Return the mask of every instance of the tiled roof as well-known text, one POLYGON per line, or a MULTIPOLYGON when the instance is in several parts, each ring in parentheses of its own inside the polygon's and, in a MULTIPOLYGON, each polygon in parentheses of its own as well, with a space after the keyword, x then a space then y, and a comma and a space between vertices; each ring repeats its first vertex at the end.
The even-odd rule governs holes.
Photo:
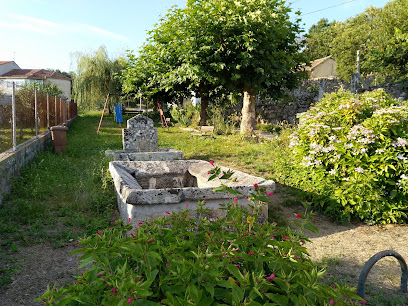
POLYGON ((323 58, 317 59, 311 62, 311 66, 306 66, 305 69, 306 71, 310 71, 314 69, 317 66, 329 59, 333 59, 333 57, 332 56, 328 56, 323 58))
POLYGON ((44 80, 48 78, 71 80, 70 78, 60 73, 53 71, 41 69, 14 69, 0 76, 0 78, 16 78, 35 79, 39 79, 44 80))

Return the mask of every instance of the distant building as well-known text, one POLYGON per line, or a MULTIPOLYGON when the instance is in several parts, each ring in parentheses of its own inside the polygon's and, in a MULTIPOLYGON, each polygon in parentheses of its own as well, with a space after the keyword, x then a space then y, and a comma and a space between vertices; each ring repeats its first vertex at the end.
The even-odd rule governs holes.
POLYGON ((11 94, 12 90, 12 82, 14 82, 18 85, 28 82, 39 82, 45 85, 49 84, 58 86, 58 87, 62 92, 63 98, 67 98, 69 102, 71 99, 71 79, 68 77, 58 72, 48 70, 40 69, 22 69, 14 62, 8 62, 0 61, 0 93, 5 94, 11 94))
POLYGON ((315 60, 311 62, 311 66, 306 66, 305 69, 308 73, 310 79, 331 78, 336 78, 338 75, 336 71, 336 68, 337 64, 333 57, 332 56, 329 56, 315 60))
POLYGON ((20 69, 20 67, 13 61, 0 61, 0 76, 12 70, 16 69, 20 69))

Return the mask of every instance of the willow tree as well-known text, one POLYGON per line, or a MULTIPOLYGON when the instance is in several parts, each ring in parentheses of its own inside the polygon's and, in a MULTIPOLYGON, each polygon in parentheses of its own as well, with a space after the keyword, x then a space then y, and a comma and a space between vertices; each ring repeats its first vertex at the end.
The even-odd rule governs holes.
POLYGON ((74 77, 73 88, 74 95, 80 107, 84 109, 91 109, 100 108, 103 104, 108 93, 115 94, 119 94, 121 91, 121 84, 118 76, 121 70, 121 65, 119 59, 111 60, 105 47, 101 46, 97 51, 89 53, 76 52, 77 67, 77 71, 74 77))

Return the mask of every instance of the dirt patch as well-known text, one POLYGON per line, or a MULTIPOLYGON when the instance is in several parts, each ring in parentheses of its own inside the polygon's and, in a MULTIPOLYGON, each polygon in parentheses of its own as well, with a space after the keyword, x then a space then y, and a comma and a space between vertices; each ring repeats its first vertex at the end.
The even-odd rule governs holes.
MULTIPOLYGON (((344 225, 340 225, 333 222, 326 216, 317 213, 315 226, 319 229, 319 233, 305 232, 311 241, 305 244, 312 260, 326 268, 327 281, 339 283, 357 287, 359 276, 364 265, 372 256, 381 251, 388 250, 393 250, 398 253, 407 261, 408 257, 408 225, 383 225, 371 226, 361 223, 351 223, 344 225)), ((385 298, 394 298, 405 299, 404 303, 391 303, 386 305, 408 305, 408 294, 401 294, 399 290, 401 281, 401 270, 398 261, 393 257, 386 257, 377 262, 370 272, 366 282, 366 298, 369 302, 371 296, 382 292, 385 298)), ((289 224, 296 220, 295 215, 304 211, 303 206, 294 204, 291 197, 283 191, 278 191, 273 197, 272 207, 274 212, 279 212, 278 218, 286 220, 289 224)))
POLYGON ((44 244, 27 247, 20 247, 18 251, 11 256, 21 266, 16 274, 12 276, 12 282, 6 290, 0 292, 0 305, 4 306, 29 305, 44 305, 33 301, 43 294, 46 290, 48 285, 52 286, 55 282, 58 288, 67 283, 73 283, 74 279, 73 276, 77 273, 76 269, 79 265, 78 260, 81 254, 69 255, 78 247, 72 242, 60 248, 55 248, 44 244))

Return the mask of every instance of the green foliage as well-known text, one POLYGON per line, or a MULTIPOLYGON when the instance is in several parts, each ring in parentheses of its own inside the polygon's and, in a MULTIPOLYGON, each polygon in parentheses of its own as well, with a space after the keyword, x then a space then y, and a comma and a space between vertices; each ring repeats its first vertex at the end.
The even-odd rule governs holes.
POLYGON ((198 126, 199 114, 199 106, 194 106, 190 104, 191 105, 186 105, 182 108, 178 107, 175 107, 170 110, 170 113, 173 119, 177 122, 186 127, 191 126, 198 126))
POLYGON ((209 123, 210 125, 214 126, 214 134, 219 135, 227 135, 234 134, 235 132, 235 126, 233 121, 232 118, 234 115, 227 116, 226 113, 225 109, 219 106, 212 105, 209 110, 209 118, 210 116, 209 123))
POLYGON ((306 46, 304 52, 310 62, 311 61, 332 55, 333 41, 334 37, 336 36, 335 27, 336 22, 334 21, 330 23, 327 18, 322 18, 318 23, 314 25, 309 29, 306 41, 306 46))
MULTIPOLYGON (((256 224, 257 212, 266 198, 263 189, 255 185, 255 191, 251 194, 253 216, 234 200, 221 206, 227 213, 226 217, 213 219, 205 217, 207 211, 204 201, 199 203, 195 212, 187 209, 179 213, 168 212, 169 216, 140 222, 136 229, 118 224, 112 228, 84 238, 79 243, 84 247, 74 253, 83 252, 81 267, 87 267, 86 271, 77 277, 76 283, 60 289, 50 288, 38 301, 48 305, 63 305, 78 303, 97 305, 217 305, 221 304, 234 305, 262 305, 269 303, 280 305, 325 305, 336 303, 336 305, 355 304, 362 299, 353 294, 354 288, 337 286, 336 288, 320 283, 325 274, 310 259, 303 244, 305 238, 297 235, 288 229, 280 229, 273 223, 256 224)), ((222 185, 217 191, 239 194, 240 193, 222 185)), ((216 176, 220 174, 216 166, 213 171, 216 176)), ((312 224, 304 216, 307 225, 312 224)))
MULTIPOLYGON (((108 55, 106 48, 102 45, 98 50, 92 53, 76 53, 77 67, 77 72, 74 76, 73 89, 74 96, 78 103, 79 107, 85 110, 93 110, 102 108, 105 102, 107 94, 121 94, 121 80, 119 76, 122 67, 119 60, 111 60, 108 55)), ((113 99, 118 98, 113 95, 113 99)))
POLYGON ((407 50, 405 33, 408 31, 408 2, 405 0, 394 0, 389 2, 382 8, 369 7, 362 13, 350 18, 343 22, 334 22, 328 23, 328 19, 322 19, 315 25, 310 28, 306 45, 305 53, 311 60, 330 55, 334 56, 337 63, 336 70, 344 80, 350 80, 352 73, 356 72, 356 54, 357 50, 361 50, 360 61, 360 69, 363 76, 374 74, 378 77, 378 81, 391 80, 397 80, 404 76, 407 72, 406 64, 407 50), (396 28, 402 32, 400 33, 396 32, 396 28))
POLYGON ((22 88, 27 89, 32 91, 36 90, 39 92, 47 94, 54 96, 60 97, 63 92, 62 91, 57 85, 49 84, 45 84, 37 82, 26 82, 22 84, 22 88))
POLYGON ((399 105, 399 101, 392 98, 382 90, 367 92, 361 95, 356 95, 346 92, 328 95, 313 107, 302 117, 298 128, 292 136, 290 145, 297 161, 301 166, 304 177, 302 187, 322 196, 320 203, 329 214, 348 221, 352 217, 357 217, 369 223, 402 223, 407 221, 408 201, 408 179, 406 175, 408 168, 408 107, 399 105))

